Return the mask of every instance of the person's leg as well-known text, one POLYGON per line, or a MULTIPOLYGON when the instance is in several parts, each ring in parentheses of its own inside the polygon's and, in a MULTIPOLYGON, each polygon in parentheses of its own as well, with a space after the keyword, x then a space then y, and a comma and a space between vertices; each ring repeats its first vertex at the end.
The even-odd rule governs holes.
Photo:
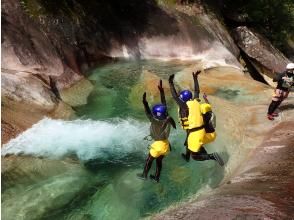
POLYGON ((186 145, 187 143, 186 154, 182 154, 182 157, 188 162, 190 158, 190 155, 196 152, 198 152, 203 144, 203 139, 205 134, 205 130, 203 129, 200 130, 191 132, 190 132, 187 138, 186 145))
POLYGON ((212 142, 215 141, 217 134, 216 136, 216 132, 213 132, 209 133, 205 133, 203 140, 203 143, 204 145, 212 142))
POLYGON ((198 152, 192 152, 191 157, 195 160, 201 161, 208 160, 212 159, 212 156, 208 154, 204 147, 202 146, 199 150, 198 152))
POLYGON ((279 106, 281 104, 282 100, 275 101, 273 99, 269 106, 268 111, 268 115, 272 115, 279 106))
POLYGON ((156 181, 157 182, 159 182, 161 170, 162 170, 162 161, 164 157, 162 154, 160 157, 156 158, 156 171, 155 175, 152 175, 151 173, 150 178, 156 181))
POLYGON ((147 179, 147 176, 150 169, 152 165, 153 161, 155 158, 151 156, 151 154, 149 153, 145 163, 144 169, 142 174, 137 174, 138 177, 142 178, 147 179))
POLYGON ((186 154, 183 153, 181 154, 184 160, 188 162, 189 162, 190 158, 191 151, 187 148, 189 147, 186 147, 186 154))
POLYGON ((283 100, 283 91, 279 89, 277 89, 276 88, 275 93, 273 96, 272 101, 269 106, 268 108, 268 112, 267 115, 269 120, 274 120, 274 117, 278 115, 275 112, 274 114, 275 111, 279 106, 282 102, 283 100))
POLYGON ((186 133, 187 131, 186 136, 186 138, 184 144, 185 147, 186 145, 186 153, 182 153, 181 155, 184 160, 188 162, 189 162, 190 158, 191 151, 188 149, 188 138, 189 134, 187 130, 186 133))
POLYGON ((211 154, 208 154, 204 147, 202 146, 198 152, 192 152, 191 157, 195 160, 199 161, 210 160, 215 160, 220 164, 218 165, 223 166, 224 164, 223 160, 222 159, 218 154, 218 153, 215 152, 211 154))

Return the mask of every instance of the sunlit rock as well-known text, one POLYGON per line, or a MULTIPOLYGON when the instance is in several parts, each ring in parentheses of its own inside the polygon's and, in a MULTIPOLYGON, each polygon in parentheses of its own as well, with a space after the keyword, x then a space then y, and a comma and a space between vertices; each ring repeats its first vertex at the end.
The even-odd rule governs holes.
POLYGON ((249 58, 250 62, 263 77, 264 75, 264 80, 269 84, 273 86, 274 84, 271 79, 274 77, 275 73, 283 72, 285 70, 286 66, 290 61, 279 51, 265 38, 256 32, 250 29, 245 26, 241 26, 234 29, 233 35, 237 44, 244 52, 249 58))

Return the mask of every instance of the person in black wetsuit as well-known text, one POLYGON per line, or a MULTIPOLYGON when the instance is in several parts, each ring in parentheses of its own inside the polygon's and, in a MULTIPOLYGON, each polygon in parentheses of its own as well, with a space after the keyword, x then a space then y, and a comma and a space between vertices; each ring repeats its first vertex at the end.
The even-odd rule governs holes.
POLYGON ((284 100, 288 97, 289 92, 293 89, 294 83, 294 63, 289 63, 286 67, 286 71, 282 73, 276 75, 272 81, 277 82, 277 86, 274 92, 274 94, 272 98, 272 102, 270 104, 268 108, 267 116, 269 120, 274 120, 274 117, 278 116, 278 113, 275 113, 275 111, 279 106, 282 102, 284 100))
POLYGON ((202 104, 200 103, 199 94, 200 92, 198 80, 198 74, 202 71, 197 71, 196 73, 192 73, 194 81, 194 99, 192 99, 192 93, 188 90, 183 90, 178 96, 173 82, 174 74, 169 77, 169 82, 172 95, 179 107, 179 115, 181 122, 182 127, 187 133, 186 139, 184 144, 186 147, 186 154, 182 154, 182 157, 188 162, 191 155, 194 160, 202 161, 205 160, 216 160, 221 166, 225 165, 222 159, 217 153, 208 154, 205 149, 203 145, 214 141, 216 137, 215 126, 211 125, 210 121, 214 115, 212 112, 211 105, 207 102, 202 104))
POLYGON ((157 182, 160 180, 160 175, 162 167, 162 161, 164 157, 170 150, 170 144, 168 139, 170 132, 170 126, 176 129, 176 125, 173 119, 168 114, 164 90, 162 86, 162 80, 160 80, 158 87, 160 94, 161 100, 161 104, 154 105, 152 109, 152 114, 146 99, 146 91, 143 95, 143 103, 146 115, 151 122, 150 129, 150 135, 154 141, 151 146, 148 156, 146 160, 145 166, 142 174, 137 174, 138 178, 146 179, 149 171, 155 158, 156 162, 156 172, 153 176, 153 174, 149 175, 151 179, 157 182))

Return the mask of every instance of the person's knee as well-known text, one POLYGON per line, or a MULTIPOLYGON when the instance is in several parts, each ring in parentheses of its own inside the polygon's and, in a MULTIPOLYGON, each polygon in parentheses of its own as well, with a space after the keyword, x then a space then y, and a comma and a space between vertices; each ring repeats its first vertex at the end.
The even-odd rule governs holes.
POLYGON ((206 160, 202 157, 204 156, 198 153, 192 153, 191 156, 193 160, 201 161, 206 160))

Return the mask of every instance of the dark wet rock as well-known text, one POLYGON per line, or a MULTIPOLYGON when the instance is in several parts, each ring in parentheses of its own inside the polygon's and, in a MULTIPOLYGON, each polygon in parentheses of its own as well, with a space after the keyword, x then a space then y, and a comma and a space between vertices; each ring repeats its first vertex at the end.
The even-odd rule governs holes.
POLYGON ((255 68, 264 78, 269 84, 273 85, 272 79, 276 73, 283 72, 286 66, 290 61, 265 38, 259 34, 255 31, 250 29, 245 26, 241 26, 233 29, 233 36, 237 44, 246 55, 249 59, 250 62, 255 68))

